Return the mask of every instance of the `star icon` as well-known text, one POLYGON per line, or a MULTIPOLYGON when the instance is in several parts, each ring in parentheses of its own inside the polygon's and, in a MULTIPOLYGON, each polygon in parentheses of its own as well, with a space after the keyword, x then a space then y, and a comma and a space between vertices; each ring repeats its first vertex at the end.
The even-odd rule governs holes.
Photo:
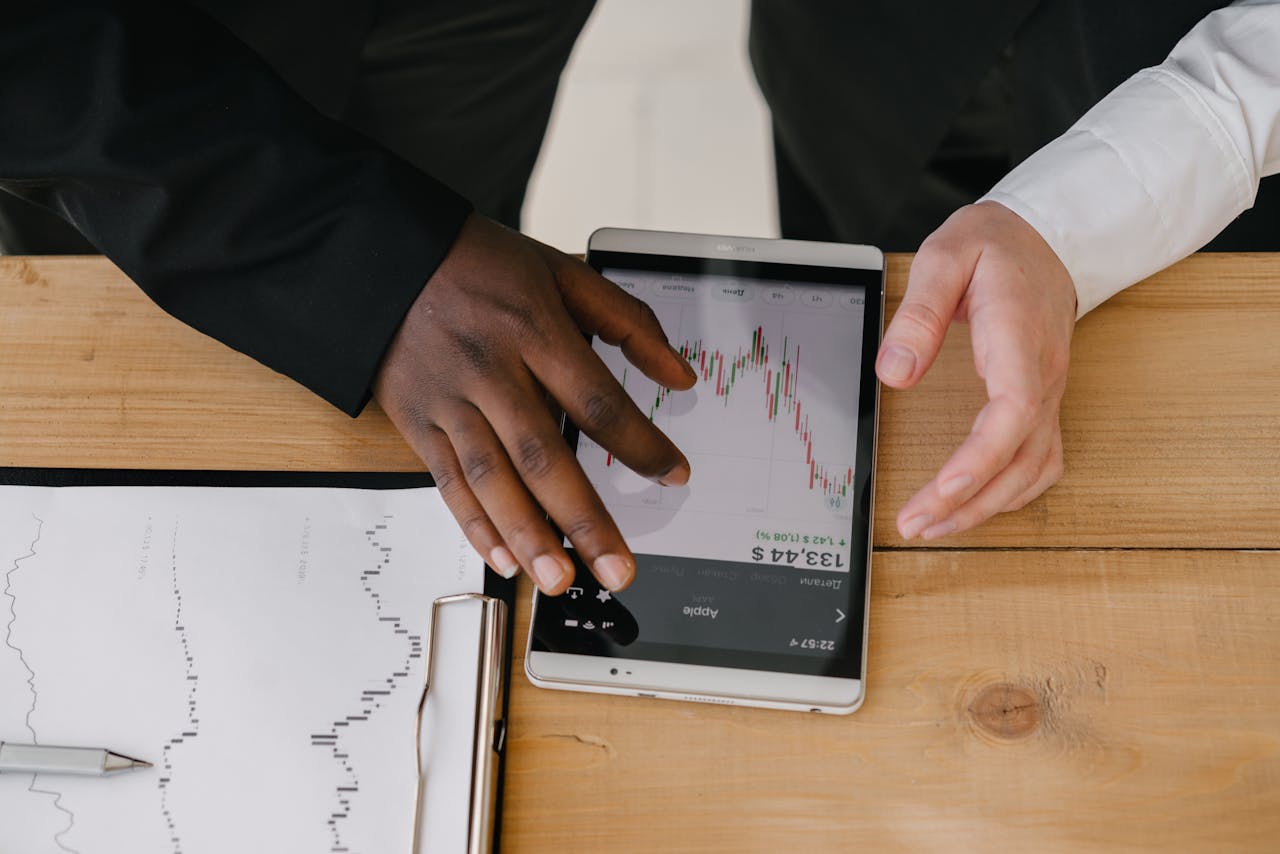
POLYGON ((611 593, 606 589, 601 589, 595 597, 602 603, 607 601, 611 599, 611 593))

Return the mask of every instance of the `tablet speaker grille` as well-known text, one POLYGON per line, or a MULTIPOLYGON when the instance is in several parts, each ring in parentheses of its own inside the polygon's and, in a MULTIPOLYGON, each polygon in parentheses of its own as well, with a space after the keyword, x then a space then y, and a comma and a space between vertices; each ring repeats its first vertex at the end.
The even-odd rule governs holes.
POLYGON ((698 696, 689 695, 685 695, 681 698, 688 701, 724 705, 737 705, 736 701, 729 699, 698 696))

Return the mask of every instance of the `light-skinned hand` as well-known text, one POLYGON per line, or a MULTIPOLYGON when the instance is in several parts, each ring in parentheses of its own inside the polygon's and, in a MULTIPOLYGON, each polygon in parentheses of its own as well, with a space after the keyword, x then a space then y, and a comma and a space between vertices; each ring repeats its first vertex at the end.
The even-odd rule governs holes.
POLYGON ((632 401, 588 343, 587 334, 620 347, 629 361, 653 380, 674 389, 689 389, 697 379, 691 367, 669 344, 651 309, 576 259, 473 214, 405 318, 384 359, 373 390, 377 400, 432 473, 443 497, 472 545, 493 569, 508 577, 524 567, 544 593, 560 594, 572 583, 573 565, 545 516, 549 514, 605 588, 617 591, 629 584, 635 573, 635 559, 563 437, 549 395, 585 433, 639 474, 668 485, 683 485, 691 475, 687 459, 632 401))
POLYGON ((903 390, 915 386, 934 362, 952 321, 969 323, 975 368, 986 385, 988 402, 978 414, 970 433, 932 479, 907 501, 897 516, 897 527, 905 540, 919 536, 930 540, 975 527, 996 514, 1020 509, 1058 481, 1063 471, 1063 453, 1059 422, 1060 401, 1064 394, 1077 297, 1069 274, 1050 246, 1022 218, 995 202, 985 202, 958 210, 922 244, 911 265, 906 294, 884 336, 875 368, 883 384, 903 390))

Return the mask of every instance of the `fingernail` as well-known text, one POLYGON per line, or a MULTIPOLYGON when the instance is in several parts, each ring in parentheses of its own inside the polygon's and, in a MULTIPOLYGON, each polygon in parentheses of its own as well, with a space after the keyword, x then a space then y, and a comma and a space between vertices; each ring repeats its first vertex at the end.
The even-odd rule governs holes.
POLYGON ((921 530, 933 523, 934 519, 932 515, 926 514, 920 514, 909 519, 902 527, 901 532, 903 538, 909 540, 913 538, 919 534, 921 530))
POLYGON ((662 475, 657 478, 658 483, 664 486, 683 486, 688 482, 691 472, 688 461, 682 461, 662 475))
POLYGON ((883 379, 895 382, 907 381, 915 369, 916 359, 914 353, 899 345, 891 345, 881 354, 878 364, 878 372, 883 379))
POLYGON ((513 555, 508 549, 501 545, 493 548, 489 554, 489 565, 501 576, 509 579, 515 576, 519 571, 520 567, 513 555))
POLYGON ((950 534, 956 530, 957 524, 954 520, 948 519, 925 530, 922 535, 924 540, 932 540, 950 534))
POLYGON ((535 558, 532 563, 532 570, 539 587, 545 591, 555 589, 567 574, 568 570, 562 562, 554 556, 549 554, 544 554, 535 558))
POLYGON ((973 483, 974 479, 971 474, 963 474, 951 478, 941 483, 938 489, 939 495, 943 497, 949 497, 954 495, 969 487, 973 483))
POLYGON ((669 348, 679 361, 688 377, 693 380, 696 380, 698 376, 696 371, 686 357, 677 349, 672 345, 668 344, 669 348))
POLYGON ((615 554, 607 554, 599 557, 593 562, 593 570, 598 579, 611 591, 618 591, 627 586, 634 574, 634 565, 632 561, 615 554))

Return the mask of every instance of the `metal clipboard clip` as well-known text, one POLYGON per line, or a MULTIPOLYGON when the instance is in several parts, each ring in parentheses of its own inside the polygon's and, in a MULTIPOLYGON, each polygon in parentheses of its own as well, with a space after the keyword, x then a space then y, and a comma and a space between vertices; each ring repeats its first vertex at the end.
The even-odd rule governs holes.
POLYGON ((418 707, 415 742, 418 746, 419 766, 414 823, 414 852, 422 852, 426 793, 426 772, 421 761, 423 741, 423 717, 432 683, 437 628, 442 608, 461 602, 481 603, 481 619, 477 655, 476 695, 471 756, 469 805, 466 840, 466 854, 480 854, 491 851, 494 835, 494 822, 497 804, 499 759, 505 737, 505 724, 503 720, 504 666, 507 606, 502 600, 480 594, 469 593, 442 597, 434 601, 426 651, 423 691, 418 707))

